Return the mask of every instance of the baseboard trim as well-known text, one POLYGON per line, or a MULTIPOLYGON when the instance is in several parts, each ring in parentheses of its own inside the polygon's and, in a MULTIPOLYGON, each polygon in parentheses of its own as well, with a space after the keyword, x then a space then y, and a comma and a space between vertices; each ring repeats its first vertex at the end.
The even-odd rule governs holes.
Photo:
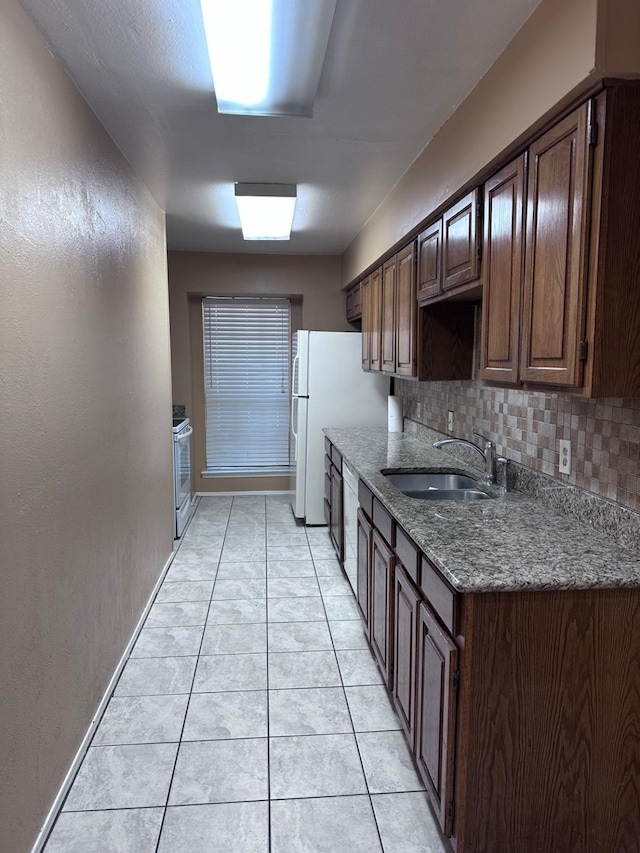
POLYGON ((168 558, 143 611, 131 637, 91 721, 87 731, 55 798, 33 846, 31 853, 41 853, 53 828, 54 823, 78 771, 105 710, 135 643, 146 619, 160 587, 177 552, 175 549, 168 558))
POLYGON ((262 490, 258 491, 224 491, 196 492, 196 497, 212 497, 235 496, 239 497, 246 496, 259 496, 270 495, 281 496, 295 494, 295 492, 288 490, 262 490))

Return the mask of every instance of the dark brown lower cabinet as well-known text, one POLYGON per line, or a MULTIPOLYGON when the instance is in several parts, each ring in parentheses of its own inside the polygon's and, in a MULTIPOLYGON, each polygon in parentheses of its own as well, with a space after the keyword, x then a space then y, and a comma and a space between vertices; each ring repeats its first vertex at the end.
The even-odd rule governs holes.
POLYGON ((370 576, 371 554, 372 525, 360 507, 357 512, 357 604, 364 626, 366 635, 370 640, 370 576))
POLYGON ((640 853, 640 589, 601 589, 460 593, 454 589, 361 481, 359 485, 357 599, 369 641, 390 690, 415 761, 443 833, 457 853, 640 853))
POLYGON ((330 489, 331 496, 330 507, 330 511, 329 532, 339 561, 342 563, 344 559, 344 529, 343 506, 343 477, 334 465, 331 466, 330 489))
POLYGON ((393 609, 390 605, 392 600, 396 557, 393 551, 383 538, 378 530, 374 527, 372 537, 370 587, 371 610, 370 621, 370 642, 387 686, 391 689, 393 682, 393 609))
POLYGON ((536 592, 462 593, 455 590, 363 482, 359 482, 357 600, 369 642, 386 681, 442 831, 455 853, 640 853, 640 736, 640 589, 549 590, 536 592))
POLYGON ((476 594, 465 597, 456 758, 454 829, 459 853, 547 853, 637 853, 640 846, 640 589, 588 589, 476 594))
POLYGON ((325 436, 325 453, 324 498, 324 516, 337 557, 340 563, 344 563, 344 529, 342 459, 341 455, 335 446, 325 436))
POLYGON ((417 640, 418 639, 417 622, 420 596, 408 577, 402 564, 397 563, 395 575, 395 593, 394 662, 393 696, 396 709, 411 748, 415 750, 417 640))
MULTIPOLYGON (((330 528, 331 522, 331 480, 330 473, 325 472, 324 477, 324 517, 328 528, 330 528)), ((330 472, 330 465, 329 470, 330 472)))
POLYGON ((424 602, 419 605, 418 615, 417 717, 415 754, 418 767, 446 837, 452 834, 454 812, 454 796, 453 792, 458 676, 458 650, 452 639, 439 625, 431 609, 424 602))

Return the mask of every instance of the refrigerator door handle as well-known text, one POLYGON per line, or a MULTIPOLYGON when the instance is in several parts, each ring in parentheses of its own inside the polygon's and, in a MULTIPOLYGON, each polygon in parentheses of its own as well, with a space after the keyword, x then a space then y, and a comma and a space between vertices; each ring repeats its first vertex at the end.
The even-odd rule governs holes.
POLYGON ((308 398, 295 396, 292 400, 292 430, 294 457, 293 466, 295 470, 294 498, 292 502, 295 518, 305 519, 306 491, 307 485, 308 437, 307 433, 308 417, 308 398))
POLYGON ((293 395, 297 395, 299 391, 299 364, 300 358, 299 354, 296 354, 293 360, 292 371, 292 379, 293 377, 292 386, 292 391, 293 395))
POLYGON ((296 396, 292 396, 291 405, 291 432, 296 439, 298 435, 296 427, 297 425, 297 405, 298 399, 296 396))
POLYGON ((297 463, 298 453, 298 434, 297 430, 298 410, 298 397, 292 397, 291 406, 291 431, 293 439, 293 461, 297 463))

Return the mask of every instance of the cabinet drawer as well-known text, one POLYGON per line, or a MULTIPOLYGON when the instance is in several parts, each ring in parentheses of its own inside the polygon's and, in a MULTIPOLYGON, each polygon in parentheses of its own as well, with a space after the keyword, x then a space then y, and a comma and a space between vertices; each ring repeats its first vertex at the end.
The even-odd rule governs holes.
POLYGON ((358 480, 358 500, 363 512, 370 521, 373 516, 373 495, 369 488, 364 484, 362 480, 358 480))
POLYGON ((333 465, 337 468, 339 472, 342 472, 342 457, 340 453, 335 446, 331 445, 331 461, 333 465))
POLYGON ((330 457, 331 455, 331 451, 332 445, 329 439, 325 436, 324 441, 325 454, 330 457))
POLYGON ((395 548, 396 554, 410 579, 418 586, 420 585, 420 563, 421 553, 419 549, 411 539, 407 535, 401 527, 396 526, 396 543, 395 548))
POLYGON ((447 583, 439 572, 423 554, 421 564, 421 576, 420 588, 431 607, 448 631, 454 636, 459 633, 458 602, 458 596, 447 583))
POLYGON ((325 472, 330 475, 331 471, 331 460, 329 455, 325 454, 324 460, 324 464, 325 472))
POLYGON ((390 547, 395 548, 395 523, 391 515, 384 507, 377 498, 373 497, 373 509, 372 518, 374 527, 379 531, 390 547))
POLYGON ((329 474, 325 473, 324 478, 324 496, 326 501, 330 503, 331 501, 331 478, 329 474))

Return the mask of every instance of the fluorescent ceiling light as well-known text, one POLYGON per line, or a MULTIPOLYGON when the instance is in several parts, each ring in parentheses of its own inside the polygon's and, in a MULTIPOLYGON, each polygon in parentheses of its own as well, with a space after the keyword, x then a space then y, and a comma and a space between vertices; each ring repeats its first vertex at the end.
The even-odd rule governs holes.
POLYGON ((235 195, 242 228, 244 240, 289 240, 296 201, 297 189, 295 184, 263 184, 235 183, 235 195))
POLYGON ((317 92, 337 0, 201 0, 203 19, 219 113, 274 116, 285 115, 311 117, 317 92))

